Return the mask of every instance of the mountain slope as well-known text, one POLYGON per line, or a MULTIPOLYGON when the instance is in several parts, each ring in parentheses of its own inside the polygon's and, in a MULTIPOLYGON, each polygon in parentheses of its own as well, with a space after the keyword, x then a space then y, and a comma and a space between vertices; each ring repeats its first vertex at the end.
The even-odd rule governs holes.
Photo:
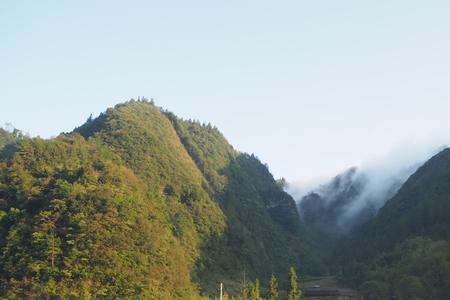
POLYGON ((293 199, 278 186, 266 167, 256 157, 235 151, 218 130, 209 125, 202 125, 196 122, 182 120, 146 101, 130 101, 107 111, 94 120, 90 120, 74 131, 111 150, 148 185, 154 196, 162 195, 169 214, 172 221, 179 220, 180 216, 185 217, 179 238, 188 242, 183 243, 196 265, 192 273, 203 289, 212 291, 219 280, 226 278, 238 280, 245 273, 250 277, 266 278, 273 272, 283 272, 291 265, 297 265, 300 261, 303 272, 313 272, 321 267, 316 257, 309 251, 308 242, 303 233, 293 199))
POLYGON ((216 273, 221 275, 231 274, 237 270, 251 276, 268 277, 272 272, 283 273, 288 265, 297 265, 300 261, 302 272, 311 273, 318 272, 321 268, 319 261, 310 251, 310 246, 299 220, 294 201, 276 182, 268 170, 255 156, 236 152, 218 130, 210 125, 202 125, 197 122, 182 120, 170 113, 166 112, 187 150, 207 180, 207 188, 212 196, 219 204, 227 218, 227 228, 222 239, 213 241, 211 248, 215 249, 207 261, 202 261, 203 267, 201 274, 204 278, 216 273))
POLYGON ((426 236, 435 239, 441 239, 450 240, 450 220, 447 213, 450 212, 450 203, 449 199, 450 191, 450 149, 446 149, 436 155, 428 161, 411 176, 400 189, 395 196, 388 200, 371 223, 364 228, 366 241, 373 243, 366 246, 367 251, 375 250, 380 251, 391 248, 398 243, 408 238, 413 238, 417 236, 426 236), (376 243, 377 247, 373 247, 376 243))
POLYGON ((447 299, 450 295, 450 250, 449 246, 450 236, 450 219, 448 215, 450 211, 450 149, 446 149, 433 157, 421 167, 407 180, 394 197, 387 201, 373 220, 364 226, 350 238, 342 242, 341 252, 343 253, 344 275, 347 281, 366 288, 385 290, 386 294, 394 292, 400 295, 413 296, 431 295, 438 299, 447 299), (399 287, 399 282, 409 282, 399 287))
POLYGON ((195 275, 194 268, 194 263, 202 254, 202 245, 210 238, 222 235, 225 225, 225 217, 217 204, 210 197, 203 187, 205 180, 194 162, 185 149, 171 123, 159 109, 151 103, 138 101, 131 101, 125 104, 118 105, 113 109, 109 109, 95 120, 91 120, 75 130, 87 138, 111 150, 140 178, 146 183, 151 193, 151 197, 158 200, 163 210, 167 212, 169 221, 174 227, 174 233, 180 242, 183 248, 187 268, 195 275))
MULTIPOLYGON (((377 211, 378 206, 380 202, 385 202, 379 198, 386 197, 386 191, 377 193, 374 197, 373 193, 368 192, 370 183, 366 174, 361 172, 356 168, 350 168, 350 169, 336 176, 327 183, 318 187, 312 192, 302 197, 298 203, 298 207, 303 223, 308 235, 314 243, 313 249, 328 266, 328 272, 335 273, 334 266, 336 262, 336 248, 342 240, 354 230, 369 220, 373 218, 377 211)), ((396 185, 392 184, 392 190, 396 185)))
MULTIPOLYGON (((354 219, 356 214, 351 216, 347 215, 350 209, 359 199, 363 191, 366 180, 364 176, 359 176, 356 168, 352 168, 347 171, 334 177, 330 182, 317 188, 316 190, 305 196, 298 203, 300 213, 304 223, 309 229, 312 229, 325 238, 336 238, 345 233, 353 226, 356 221, 354 219)), ((360 209, 374 209, 369 205, 360 209)))
POLYGON ((242 277, 266 279, 273 273, 280 275, 293 265, 303 273, 318 273, 322 267, 319 260, 311 253, 309 242, 300 222, 294 201, 273 178, 267 167, 254 156, 236 151, 216 128, 196 122, 182 120, 147 101, 131 101, 109 109, 96 118, 92 118, 72 132, 53 139, 12 139, 5 133, 5 144, 15 144, 0 161, 0 297, 11 299, 36 298, 91 299, 200 299, 202 294, 215 293, 217 282, 225 280, 239 281, 242 277))
POLYGON ((135 176, 132 171, 117 163, 118 157, 108 150, 79 136, 69 137, 62 136, 52 140, 31 139, 21 142, 12 158, 1 163, 0 198, 1 246, 0 279, 0 296, 10 299, 35 299, 39 298, 70 299, 107 299, 118 298, 169 299, 177 298, 190 299, 198 293, 190 278, 191 258, 187 257, 179 239, 175 236, 173 226, 168 220, 164 206, 148 193, 145 183, 135 176))

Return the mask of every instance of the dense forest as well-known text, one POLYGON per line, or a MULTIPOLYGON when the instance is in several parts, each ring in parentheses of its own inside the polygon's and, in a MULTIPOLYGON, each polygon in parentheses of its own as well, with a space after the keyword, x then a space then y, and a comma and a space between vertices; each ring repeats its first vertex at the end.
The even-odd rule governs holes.
POLYGON ((348 239, 344 239, 338 249, 343 254, 341 262, 344 280, 359 287, 364 293, 374 295, 370 299, 378 299, 377 295, 396 294, 404 297, 411 296, 438 299, 448 299, 450 295, 450 219, 448 215, 450 211, 450 149, 445 149, 433 157, 415 172, 404 184, 395 196, 388 200, 375 217, 355 231, 348 239))
POLYGON ((399 189, 395 186, 395 193, 387 198, 384 205, 378 210, 369 202, 348 222, 350 218, 343 218, 351 206, 362 193, 365 181, 355 176, 355 168, 337 176, 328 183, 303 198, 299 205, 304 225, 315 246, 314 250, 326 264, 330 273, 338 275, 343 285, 351 286, 357 289, 368 299, 386 299, 393 294, 401 298, 417 297, 421 299, 450 299, 450 219, 447 215, 450 211, 450 149, 446 149, 434 156, 415 172, 409 178, 399 189))
POLYGON ((401 298, 444 299, 450 298, 450 150, 446 149, 430 159, 401 185, 393 184, 380 208, 369 201, 348 219, 349 208, 362 196, 367 178, 350 169, 306 196, 297 204, 284 189, 284 182, 273 178, 267 166, 254 155, 236 151, 216 127, 196 121, 182 119, 146 100, 131 100, 106 111, 69 132, 50 139, 31 138, 16 129, 0 131, 0 299, 204 299, 217 294, 219 282, 226 282, 226 294, 241 299, 299 299, 302 293, 298 285, 299 277, 319 275, 336 275, 342 285, 353 287, 368 299, 384 299, 393 294, 401 298))
POLYGON ((18 132, 0 131, 1 158, 0 166, 0 297, 11 299, 197 299, 216 292, 220 280, 240 281, 244 277, 250 282, 256 278, 268 282, 273 273, 281 278, 280 285, 287 285, 286 271, 292 266, 302 274, 320 272, 323 267, 312 251, 296 210, 294 201, 255 155, 236 151, 215 127, 194 121, 181 119, 145 100, 137 101, 132 100, 109 109, 96 118, 91 118, 72 132, 50 139, 24 137, 18 132))

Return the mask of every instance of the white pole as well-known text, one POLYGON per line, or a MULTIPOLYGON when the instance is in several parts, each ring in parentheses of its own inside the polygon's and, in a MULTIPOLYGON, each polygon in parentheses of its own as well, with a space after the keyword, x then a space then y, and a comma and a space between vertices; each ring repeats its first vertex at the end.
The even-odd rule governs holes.
POLYGON ((223 300, 223 284, 221 281, 220 286, 220 300, 223 300))

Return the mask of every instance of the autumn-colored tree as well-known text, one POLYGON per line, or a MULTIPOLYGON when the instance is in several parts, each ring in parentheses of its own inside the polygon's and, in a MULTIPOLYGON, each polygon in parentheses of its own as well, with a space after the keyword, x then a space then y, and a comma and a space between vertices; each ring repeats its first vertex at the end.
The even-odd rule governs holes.
POLYGON ((269 287, 268 300, 279 300, 278 287, 278 283, 276 278, 274 274, 273 273, 270 280, 269 287))
POLYGON ((250 300, 260 300, 260 284, 258 279, 256 279, 254 284, 251 285, 250 296, 250 300))
POLYGON ((301 292, 298 285, 298 277, 294 268, 292 266, 289 271, 289 283, 288 300, 299 300, 301 296, 301 292))

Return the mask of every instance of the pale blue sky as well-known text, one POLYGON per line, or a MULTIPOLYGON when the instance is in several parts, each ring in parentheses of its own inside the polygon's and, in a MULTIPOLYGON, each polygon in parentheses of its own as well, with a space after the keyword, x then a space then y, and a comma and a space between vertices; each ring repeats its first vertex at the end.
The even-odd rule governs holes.
POLYGON ((82 124, 91 113, 96 115, 108 107, 133 97, 145 96, 182 117, 214 123, 237 149, 257 154, 277 177, 285 176, 290 180, 302 179, 331 174, 349 166, 365 161, 405 142, 419 142, 436 137, 450 140, 450 1, 387 0, 233 1, 67 1, 1 0, 0 8, 0 123, 9 122, 32 135, 53 136, 82 124))

